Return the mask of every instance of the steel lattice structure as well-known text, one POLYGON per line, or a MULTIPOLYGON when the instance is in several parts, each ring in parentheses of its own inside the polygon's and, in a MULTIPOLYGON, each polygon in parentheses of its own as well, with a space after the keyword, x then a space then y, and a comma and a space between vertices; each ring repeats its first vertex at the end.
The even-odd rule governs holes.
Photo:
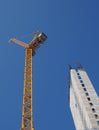
POLYGON ((23 106, 22 110, 23 108, 22 112, 22 129, 24 130, 23 128, 26 128, 24 129, 29 130, 27 129, 31 130, 31 127, 33 130, 32 121, 33 123, 32 114, 32 49, 26 49, 25 65, 24 74, 24 89, 23 102, 23 106))
POLYGON ((24 77, 24 87, 23 98, 22 113, 22 126, 21 130, 34 130, 33 121, 33 116, 32 112, 33 106, 32 108, 33 104, 32 106, 33 101, 32 96, 32 56, 34 56, 35 52, 35 51, 40 45, 41 44, 47 39, 47 36, 43 33, 38 32, 36 33, 35 34, 31 42, 29 43, 31 44, 27 44, 14 38, 9 40, 12 42, 14 42, 24 47, 25 49, 26 54, 25 59, 24 77))

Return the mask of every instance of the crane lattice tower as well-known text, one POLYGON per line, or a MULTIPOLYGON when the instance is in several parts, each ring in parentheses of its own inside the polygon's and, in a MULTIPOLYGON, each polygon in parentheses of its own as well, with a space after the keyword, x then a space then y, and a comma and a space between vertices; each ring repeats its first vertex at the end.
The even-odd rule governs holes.
POLYGON ((47 37, 44 33, 36 32, 32 40, 29 44, 27 44, 21 41, 14 38, 10 39, 10 42, 13 42, 19 44, 19 45, 24 47, 25 49, 25 54, 26 52, 25 59, 24 75, 24 91, 23 98, 22 113, 22 126, 21 130, 34 130, 33 122, 32 103, 33 99, 32 98, 32 56, 34 56, 35 52, 35 51, 47 38, 47 37))

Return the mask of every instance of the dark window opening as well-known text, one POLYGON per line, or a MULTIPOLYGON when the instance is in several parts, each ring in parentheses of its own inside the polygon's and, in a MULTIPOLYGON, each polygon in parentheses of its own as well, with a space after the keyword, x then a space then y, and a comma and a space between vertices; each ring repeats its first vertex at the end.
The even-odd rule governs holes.
POLYGON ((92 111, 95 112, 95 110, 96 109, 92 108, 92 111))
POLYGON ((82 84, 80 84, 84 87, 86 85, 82 84))
POLYGON ((87 96, 89 96, 89 94, 87 93, 84 94, 87 96))
POLYGON ((88 98, 87 98, 89 102, 90 100, 89 96, 88 98))
POLYGON ((77 71, 77 75, 81 75, 78 73, 77 71))
POLYGON ((98 126, 99 125, 99 121, 97 121, 98 126))
POLYGON ((82 79, 81 81, 80 79, 80 83, 83 83, 82 79))
POLYGON ((94 115, 96 119, 98 119, 98 115, 96 114, 94 115))
POLYGON ((80 78, 82 77, 78 76, 79 79, 82 79, 80 78))
POLYGON ((85 91, 87 91, 85 87, 84 90, 85 91))
POLYGON ((89 103, 91 107, 92 105, 93 107, 93 103, 89 103))

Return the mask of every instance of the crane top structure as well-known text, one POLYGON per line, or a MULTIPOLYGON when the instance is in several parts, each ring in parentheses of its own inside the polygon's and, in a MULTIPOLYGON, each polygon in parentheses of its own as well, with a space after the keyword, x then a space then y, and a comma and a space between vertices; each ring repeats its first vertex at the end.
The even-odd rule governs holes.
POLYGON ((23 98, 22 113, 22 126, 20 130, 34 130, 33 114, 32 112, 33 110, 32 102, 33 104, 32 91, 32 56, 34 56, 35 52, 35 51, 47 38, 47 37, 44 33, 36 32, 33 38, 29 44, 27 44, 21 41, 14 38, 10 39, 10 42, 12 42, 16 43, 21 46, 25 48, 26 53, 25 60, 24 76, 24 87, 23 98))
POLYGON ((21 41, 14 38, 12 38, 11 37, 10 42, 14 42, 14 43, 18 44, 26 49, 32 49, 34 55, 36 49, 40 47, 40 46, 47 38, 47 37, 44 33, 36 32, 34 36, 29 44, 25 44, 27 43, 21 41))

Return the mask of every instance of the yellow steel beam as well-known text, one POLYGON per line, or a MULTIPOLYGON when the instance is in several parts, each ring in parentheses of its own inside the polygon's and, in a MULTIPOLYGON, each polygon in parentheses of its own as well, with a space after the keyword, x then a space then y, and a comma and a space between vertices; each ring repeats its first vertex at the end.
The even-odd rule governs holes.
POLYGON ((26 49, 25 65, 24 72, 24 89, 23 100, 22 115, 22 126, 21 130, 34 130, 33 126, 32 122, 33 123, 32 108, 32 49, 28 49, 30 48, 26 49))

